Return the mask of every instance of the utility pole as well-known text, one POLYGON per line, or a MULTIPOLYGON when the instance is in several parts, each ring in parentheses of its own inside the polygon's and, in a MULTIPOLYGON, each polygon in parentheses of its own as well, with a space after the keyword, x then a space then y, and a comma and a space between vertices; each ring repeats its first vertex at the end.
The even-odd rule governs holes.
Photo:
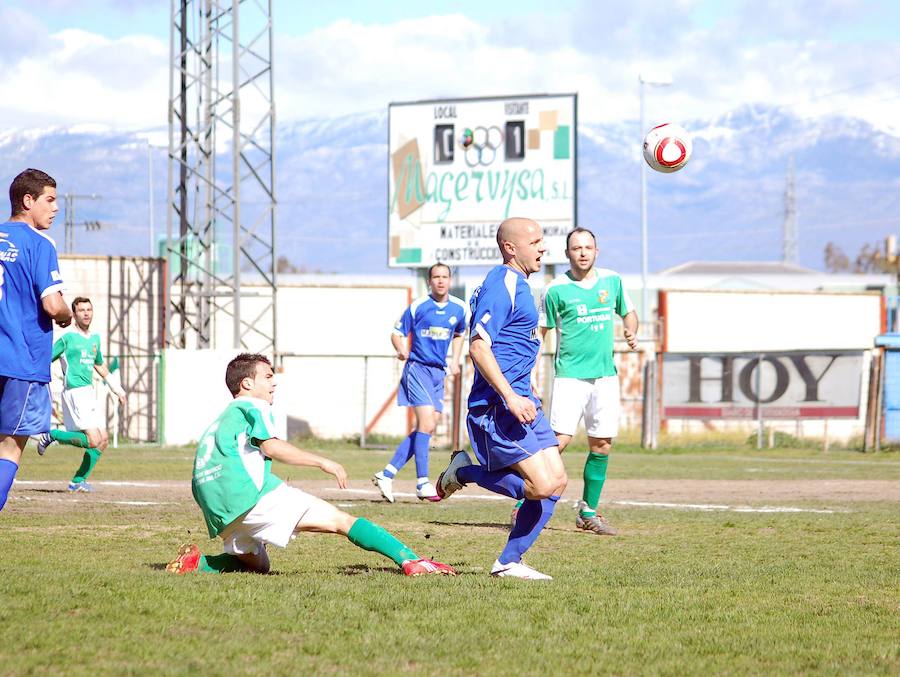
POLYGON ((76 223, 75 218, 75 202, 80 199, 99 200, 102 196, 95 194, 80 194, 66 193, 63 195, 64 201, 64 253, 70 254, 74 252, 74 229, 76 225, 84 226, 90 230, 95 230, 99 229, 100 225, 99 221, 88 221, 80 223, 76 223))
POLYGON ((794 156, 790 155, 788 173, 784 197, 783 248, 783 263, 799 264, 799 254, 797 224, 797 215, 795 185, 795 177, 794 156))

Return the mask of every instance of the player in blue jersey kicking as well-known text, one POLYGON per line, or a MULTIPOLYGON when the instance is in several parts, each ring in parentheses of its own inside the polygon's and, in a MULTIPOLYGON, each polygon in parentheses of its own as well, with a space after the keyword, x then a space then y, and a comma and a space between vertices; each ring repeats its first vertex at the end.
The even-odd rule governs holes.
POLYGON ((476 368, 474 381, 468 402, 467 426, 471 445, 481 465, 474 465, 464 451, 453 452, 448 468, 438 477, 437 492, 444 499, 470 482, 497 493, 524 500, 506 545, 491 568, 491 576, 550 581, 548 576, 524 564, 522 558, 548 522, 567 483, 567 478, 557 445, 557 440, 542 410, 540 401, 533 395, 530 380, 540 345, 538 334, 538 311, 526 277, 539 271, 545 249, 541 227, 531 219, 509 218, 499 225, 497 239, 504 263, 492 269, 472 296, 471 307, 470 355, 476 368))
POLYGON ((404 312, 396 324, 391 339, 399 360, 406 362, 398 391, 398 406, 413 407, 415 415, 415 427, 412 433, 403 440, 384 469, 375 474, 372 480, 387 501, 394 502, 392 480, 411 457, 415 458, 417 481, 416 495, 421 500, 437 501, 441 499, 429 479, 429 444, 439 416, 443 409, 444 380, 447 373, 454 375, 458 374, 463 337, 467 324, 467 308, 465 302, 449 294, 451 275, 450 268, 441 262, 430 266, 428 274, 430 294, 416 299, 404 312), (407 338, 412 335, 412 349, 407 348, 407 338), (448 348, 451 348, 451 359, 447 364, 448 348))
POLYGON ((54 242, 43 231, 49 229, 58 210, 55 179, 40 170, 26 169, 15 178, 10 186, 11 218, 0 226, 0 511, 5 504, 17 471, 22 452, 29 437, 50 430, 51 404, 49 389, 53 321, 63 328, 71 323, 72 315, 62 296, 63 285, 54 242))

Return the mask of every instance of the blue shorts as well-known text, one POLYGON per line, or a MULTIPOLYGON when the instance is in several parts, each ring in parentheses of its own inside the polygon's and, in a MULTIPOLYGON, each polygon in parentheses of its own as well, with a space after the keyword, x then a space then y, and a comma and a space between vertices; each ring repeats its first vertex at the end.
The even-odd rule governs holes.
POLYGON ((533 455, 541 450, 557 446, 559 442, 541 408, 537 408, 537 418, 529 424, 521 423, 501 404, 476 407, 469 410, 467 421, 470 443, 480 463, 490 471, 506 468, 533 455))
POLYGON ((397 401, 399 406, 431 406, 438 412, 442 412, 443 408, 445 369, 441 367, 436 367, 413 361, 408 360, 404 368, 399 387, 397 401))
POLYGON ((51 416, 51 402, 49 384, 40 382, 23 380, 0 375, 0 434, 14 436, 23 436, 36 435, 50 430, 51 416))

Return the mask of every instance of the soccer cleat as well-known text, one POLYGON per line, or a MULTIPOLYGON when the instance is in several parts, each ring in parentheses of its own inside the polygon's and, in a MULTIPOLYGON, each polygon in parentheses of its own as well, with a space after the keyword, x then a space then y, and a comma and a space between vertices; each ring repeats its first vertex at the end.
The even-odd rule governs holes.
POLYGON ((94 487, 85 481, 80 482, 70 482, 68 485, 68 491, 74 493, 82 492, 87 493, 92 492, 94 487))
POLYGON ((551 576, 542 573, 528 566, 521 562, 516 562, 505 564, 501 564, 498 559, 492 567, 490 575, 494 577, 508 577, 517 578, 525 580, 553 580, 551 576))
POLYGON ((418 500, 425 500, 433 502, 437 502, 441 500, 441 498, 437 493, 434 486, 433 486, 430 481, 417 488, 416 493, 418 500))
POLYGON ((184 544, 179 549, 178 554, 174 560, 167 564, 166 569, 170 573, 183 574, 194 571, 198 569, 201 556, 200 548, 195 544, 184 544))
POLYGON ((580 511, 588 506, 584 501, 580 501, 576 507, 576 527, 600 535, 612 536, 617 534, 617 530, 610 525, 603 516, 598 513, 592 516, 583 516, 580 511))
POLYGON ((43 456, 48 446, 54 442, 49 433, 45 432, 35 437, 37 444, 37 453, 41 456, 43 456))
POLYGON ((378 487, 383 497, 389 502, 394 503, 395 501, 392 491, 392 479, 385 476, 381 470, 372 477, 372 483, 378 487))
POLYGON ((402 563, 402 567, 403 571, 406 576, 415 576, 432 574, 449 575, 453 576, 457 575, 456 571, 449 565, 423 558, 416 560, 408 560, 402 563))
POLYGON ((459 482, 456 475, 458 469, 468 465, 472 465, 472 461, 465 451, 459 450, 453 452, 448 467, 442 472, 438 478, 436 490, 438 496, 441 500, 445 499, 455 492, 461 489, 464 485, 459 482))

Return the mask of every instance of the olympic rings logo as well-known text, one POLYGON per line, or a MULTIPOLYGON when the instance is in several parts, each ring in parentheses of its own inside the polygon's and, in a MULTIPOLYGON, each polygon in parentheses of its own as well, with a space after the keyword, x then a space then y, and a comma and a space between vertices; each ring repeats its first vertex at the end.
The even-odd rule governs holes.
POLYGON ((466 127, 459 142, 464 151, 465 163, 472 168, 479 166, 487 166, 493 163, 504 140, 503 131, 496 125, 487 127, 479 126, 472 129, 466 127))

